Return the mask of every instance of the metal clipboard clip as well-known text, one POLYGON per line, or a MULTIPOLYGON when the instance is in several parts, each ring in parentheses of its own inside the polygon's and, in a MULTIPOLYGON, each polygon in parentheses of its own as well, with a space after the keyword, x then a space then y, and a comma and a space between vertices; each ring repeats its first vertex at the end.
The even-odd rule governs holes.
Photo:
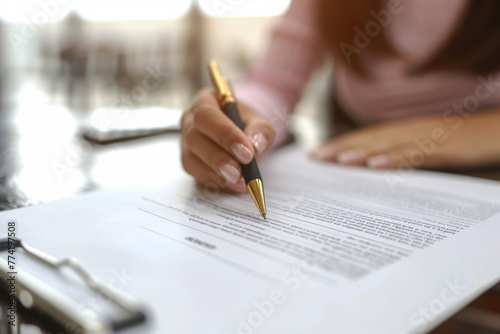
MULTIPOLYGON (((23 249, 26 254, 33 259, 47 266, 52 270, 59 272, 65 268, 69 268, 80 277, 91 290, 106 297, 106 299, 124 313, 116 318, 102 317, 94 318, 84 314, 79 308, 76 302, 59 291, 53 288, 18 268, 16 268, 16 298, 26 309, 35 310, 44 314, 64 327, 68 333, 91 334, 99 334, 110 333, 146 321, 146 316, 141 306, 134 298, 99 280, 91 273, 75 258, 66 258, 58 260, 28 245, 20 240, 15 240, 15 247, 23 249)), ((0 285, 8 291, 7 282, 11 271, 6 260, 0 258, 0 285)), ((11 241, 7 239, 0 239, 0 251, 5 251, 13 246, 11 241)))

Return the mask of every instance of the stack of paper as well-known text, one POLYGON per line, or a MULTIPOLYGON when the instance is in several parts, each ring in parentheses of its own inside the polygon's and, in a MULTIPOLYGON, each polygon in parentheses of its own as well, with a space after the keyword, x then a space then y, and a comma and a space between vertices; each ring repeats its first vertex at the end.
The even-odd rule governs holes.
MULTIPOLYGON (((312 162, 297 147, 290 147, 265 158, 260 165, 264 182, 268 209, 267 222, 261 219, 249 195, 229 195, 205 186, 197 186, 191 178, 182 172, 168 184, 156 187, 96 192, 73 199, 1 213, 0 220, 5 226, 0 235, 6 235, 8 221, 17 221, 19 237, 31 245, 57 257, 74 256, 106 282, 136 297, 147 305, 150 317, 146 325, 130 329, 130 333, 369 333, 418 333, 430 330, 500 280, 500 184, 496 182, 421 171, 374 171, 312 162)), ((90 307, 93 301, 81 300, 82 307, 90 307)), ((93 309, 99 308, 99 299, 94 299, 93 309)))

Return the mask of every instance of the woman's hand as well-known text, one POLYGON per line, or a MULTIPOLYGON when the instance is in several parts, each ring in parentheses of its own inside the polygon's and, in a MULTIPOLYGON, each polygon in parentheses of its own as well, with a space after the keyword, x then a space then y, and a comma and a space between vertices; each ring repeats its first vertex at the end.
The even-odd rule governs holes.
POLYGON ((373 168, 387 169, 404 168, 418 168, 439 169, 479 167, 500 164, 500 110, 484 112, 422 116, 405 120, 392 121, 354 131, 333 139, 321 148, 313 152, 312 156, 323 161, 338 162, 347 165, 366 165, 373 168))
POLYGON ((240 163, 248 164, 254 156, 259 157, 268 149, 274 140, 275 130, 267 120, 242 103, 238 103, 239 112, 245 128, 242 132, 222 111, 212 90, 206 89, 198 93, 190 109, 183 114, 181 125, 182 129, 182 163, 185 170, 201 183, 220 189, 225 189, 240 192, 246 191, 246 186, 241 174, 240 163))

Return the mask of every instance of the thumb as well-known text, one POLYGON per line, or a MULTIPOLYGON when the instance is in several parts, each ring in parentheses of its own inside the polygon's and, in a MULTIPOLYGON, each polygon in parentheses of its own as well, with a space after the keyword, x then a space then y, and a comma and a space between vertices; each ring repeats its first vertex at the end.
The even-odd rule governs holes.
POLYGON ((267 119, 260 116, 256 116, 251 118, 247 123, 244 131, 251 141, 255 149, 255 153, 256 157, 262 156, 271 146, 274 141, 275 137, 275 132, 274 128, 267 119))
POLYGON ((275 139, 275 129, 268 120, 243 103, 239 103, 239 107, 243 123, 245 126, 244 132, 249 138, 255 150, 255 155, 257 158, 263 155, 271 146, 275 139))

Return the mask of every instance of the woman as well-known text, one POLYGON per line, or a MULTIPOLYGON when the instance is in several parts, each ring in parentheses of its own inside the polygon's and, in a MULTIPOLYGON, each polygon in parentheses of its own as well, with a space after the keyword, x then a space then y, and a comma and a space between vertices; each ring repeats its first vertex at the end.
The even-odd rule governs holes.
POLYGON ((271 147, 278 145, 286 139, 285 119, 292 111, 311 72, 328 52, 334 54, 335 66, 334 78, 337 101, 353 122, 363 128, 334 138, 312 154, 315 158, 349 165, 364 165, 374 168, 427 168, 438 169, 500 165, 500 2, 495 0, 395 0, 383 1, 295 0, 275 30, 266 56, 252 70, 247 80, 235 88, 246 131, 241 131, 222 114, 212 91, 204 90, 197 95, 191 108, 184 115, 182 125, 182 160, 185 170, 202 183, 216 181, 224 188, 242 193, 246 189, 240 173, 239 163, 248 163, 254 155, 258 157, 271 147))

